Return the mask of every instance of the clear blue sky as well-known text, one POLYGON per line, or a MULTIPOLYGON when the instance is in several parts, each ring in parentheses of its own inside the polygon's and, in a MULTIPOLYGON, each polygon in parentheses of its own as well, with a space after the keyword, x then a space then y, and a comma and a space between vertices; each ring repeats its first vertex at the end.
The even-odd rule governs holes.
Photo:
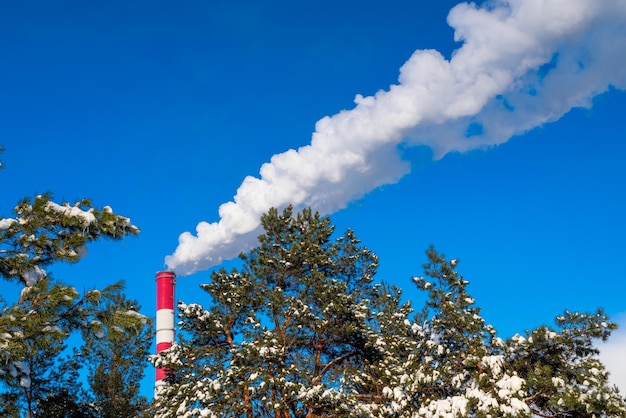
MULTIPOLYGON (((456 1, 254 1, 188 1, 174 5, 162 1, 53 2, 27 1, 5 3, 0 9, 0 144, 4 147, 0 217, 11 216, 11 208, 22 198, 51 190, 58 202, 90 197, 98 208, 108 204, 143 230, 139 237, 93 245, 87 258, 76 265, 54 267, 53 275, 88 290, 124 278, 130 297, 139 300, 145 314, 154 315, 154 272, 165 268, 164 258, 176 250, 180 233, 194 230, 199 221, 219 222, 219 205, 232 200, 245 176, 259 177, 259 169, 275 155, 310 144, 317 120, 355 107, 355 95, 371 96, 398 83, 399 69, 416 50, 434 49, 447 61, 463 45, 445 19, 456 1)), ((401 180, 362 193, 331 217, 340 232, 349 227, 380 257, 379 279, 397 283, 419 307, 422 299, 408 279, 421 273, 425 249, 431 244, 450 257, 460 259, 459 267, 486 319, 505 337, 551 321, 564 310, 593 310, 600 306, 616 318, 626 313, 625 212, 626 92, 612 86, 607 93, 589 96, 591 107, 575 108, 556 121, 540 125, 498 146, 489 146, 458 153, 468 142, 446 142, 450 154, 433 161, 430 148, 413 145, 428 143, 435 148, 458 121, 455 117, 402 131, 404 140, 391 145, 412 168, 401 180)), ((626 87, 626 44, 623 33, 597 33, 615 40, 615 54, 594 73, 594 42, 586 43, 573 79, 561 73, 555 87, 542 89, 546 74, 584 41, 585 31, 560 40, 563 47, 537 73, 533 67, 516 78, 518 87, 491 94, 487 106, 506 106, 517 129, 540 104, 524 102, 523 96, 559 106, 576 86, 597 78, 626 87)), ((186 302, 207 302, 197 286, 210 278, 207 270, 178 279, 177 296, 186 302)), ((484 111, 474 122, 470 115, 461 117, 461 128, 468 137, 486 137, 502 119, 484 111)), ((424 109, 451 113, 454 101, 445 97, 424 109)), ((459 22, 478 28, 482 25, 460 13, 459 22)), ((145 393, 150 394, 153 372, 149 369, 145 393)), ((520 66, 505 60, 513 74, 520 66)), ((471 94, 443 89, 442 94, 471 94)), ((506 45, 509 39, 502 35, 498 45, 506 45)), ((504 142, 493 138, 484 143, 504 142)))

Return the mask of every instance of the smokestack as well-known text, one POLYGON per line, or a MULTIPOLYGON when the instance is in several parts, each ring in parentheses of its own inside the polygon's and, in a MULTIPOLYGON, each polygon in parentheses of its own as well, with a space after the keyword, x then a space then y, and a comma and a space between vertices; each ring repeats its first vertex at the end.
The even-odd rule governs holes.
MULTIPOLYGON (((164 350, 169 349, 174 341, 174 291, 176 280, 176 275, 171 271, 161 271, 156 274, 156 350, 157 354, 164 350)), ((166 369, 156 368, 155 391, 155 397, 160 387, 164 384, 163 379, 167 376, 168 372, 166 369)))

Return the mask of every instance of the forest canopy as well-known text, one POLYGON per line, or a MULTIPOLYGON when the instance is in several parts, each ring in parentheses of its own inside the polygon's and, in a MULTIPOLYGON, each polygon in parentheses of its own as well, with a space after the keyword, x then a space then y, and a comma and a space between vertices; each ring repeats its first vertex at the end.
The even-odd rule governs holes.
POLYGON ((403 298, 400 288, 375 280, 378 257, 362 244, 350 229, 337 238, 331 220, 308 209, 296 214, 290 206, 282 211, 273 208, 261 219, 264 232, 257 247, 241 256, 242 268, 212 272, 210 283, 200 285, 212 302, 208 305, 178 303, 181 335, 178 342, 152 359, 155 366, 169 369, 169 375, 155 400, 155 417, 381 417, 607 417, 626 416, 626 403, 616 387, 612 386, 593 341, 606 340, 616 327, 600 309, 591 313, 567 311, 557 316, 553 327, 545 325, 504 340, 480 315, 480 309, 468 292, 468 282, 456 271, 458 260, 449 260, 433 248, 427 250, 423 277, 414 277, 411 284, 426 294, 426 302, 419 310, 403 298))

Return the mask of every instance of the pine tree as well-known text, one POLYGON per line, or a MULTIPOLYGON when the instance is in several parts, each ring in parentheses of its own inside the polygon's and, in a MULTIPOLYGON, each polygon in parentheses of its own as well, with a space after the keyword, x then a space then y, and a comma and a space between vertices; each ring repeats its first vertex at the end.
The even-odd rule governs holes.
POLYGON ((110 207, 95 210, 87 199, 73 204, 57 204, 46 194, 23 200, 15 208, 13 217, 0 219, 0 277, 10 281, 17 281, 24 286, 17 302, 13 304, 3 304, 0 319, 0 380, 6 390, 2 397, 2 408, 9 414, 24 410, 27 417, 32 417, 53 400, 76 396, 79 390, 68 382, 64 387, 58 383, 64 379, 72 380, 73 368, 76 364, 72 361, 62 363, 61 354, 66 349, 69 336, 80 330, 103 336, 110 328, 140 323, 141 319, 135 315, 107 310, 107 301, 121 290, 121 284, 112 285, 100 291, 93 290, 81 295, 75 288, 53 278, 45 269, 57 262, 76 262, 86 254, 86 245, 95 240, 105 238, 117 240, 140 231, 125 217, 113 213, 110 207), (70 375, 61 373, 61 369, 69 370, 70 375))
POLYGON ((86 254, 86 245, 90 242, 103 238, 118 240, 128 235, 138 234, 138 228, 131 224, 128 218, 115 214, 110 207, 106 206, 99 210, 91 206, 91 201, 85 198, 73 204, 65 203, 59 205, 52 201, 49 193, 30 199, 26 198, 14 208, 14 217, 0 219, 0 277, 9 280, 16 280, 27 286, 31 286, 46 275, 45 268, 57 262, 76 262, 86 254))
POLYGON ((3 310, 1 324, 3 331, 12 336, 10 349, 13 361, 7 364, 8 373, 4 375, 4 382, 10 392, 17 394, 21 405, 31 417, 35 408, 37 399, 43 399, 54 392, 59 376, 54 373, 60 366, 58 360, 65 347, 66 335, 78 319, 80 312, 75 316, 73 310, 75 301, 78 295, 71 289, 45 278, 22 291, 19 301, 3 310), (71 293, 75 298, 67 297, 71 293))
POLYGON ((77 400, 76 395, 72 395, 68 388, 62 388, 59 392, 48 395, 42 400, 38 404, 36 416, 50 418, 96 418, 95 411, 92 406, 87 403, 77 400))
POLYGON ((120 292, 116 292, 107 302, 104 310, 108 312, 116 312, 120 313, 116 321, 116 326, 108 328, 106 334, 99 337, 89 332, 84 332, 84 344, 79 353, 85 364, 90 391, 90 403, 95 411, 94 417, 101 418, 126 418, 143 416, 148 407, 148 400, 139 394, 139 384, 144 375, 144 368, 153 338, 152 321, 136 312, 141 308, 136 301, 129 300, 120 292), (140 321, 136 322, 137 317, 140 321))
POLYGON ((526 333, 526 338, 519 335, 505 341, 497 337, 495 329, 484 321, 474 300, 467 291, 468 282, 456 272, 457 260, 448 261, 432 248, 427 251, 428 263, 424 266, 425 276, 413 279, 417 286, 429 295, 424 308, 410 321, 406 315, 411 309, 399 309, 396 317, 410 327, 414 335, 411 341, 400 327, 394 334, 402 338, 400 346, 387 344, 383 361, 364 371, 365 376, 381 385, 384 400, 361 405, 357 409, 376 417, 490 417, 626 417, 626 404, 616 388, 609 384, 607 371, 598 359, 592 342, 597 339, 606 340, 615 326, 600 310, 594 314, 568 313, 557 317, 555 330, 544 325, 526 333))
POLYGON ((626 404, 615 387, 611 387, 593 344, 594 339, 606 339, 615 327, 600 310, 594 314, 567 313, 557 318, 557 328, 543 327, 505 341, 486 323, 468 290, 468 282, 456 272, 457 260, 449 261, 432 248, 427 251, 428 262, 424 267, 425 276, 412 280, 428 297, 423 309, 415 313, 411 303, 403 300, 400 288, 373 281, 378 258, 360 243, 351 230, 335 240, 330 219, 307 210, 294 215, 289 207, 281 213, 274 209, 261 218, 264 231, 256 248, 241 256, 242 269, 214 271, 210 283, 201 286, 212 300, 207 309, 198 304, 179 304, 182 334, 178 343, 152 359, 155 365, 173 371, 155 401, 155 417, 303 417, 440 418, 467 417, 626 417, 626 404))
POLYGON ((176 416, 182 409, 192 416, 265 416, 286 417, 335 411, 344 404, 339 400, 343 396, 336 386, 347 368, 356 368, 366 359, 376 355, 366 332, 365 323, 360 313, 377 266, 376 256, 361 246, 351 230, 334 242, 330 241, 334 230, 329 220, 307 210, 294 216, 290 207, 282 213, 274 209, 261 219, 266 232, 259 239, 260 245, 247 255, 242 255, 243 267, 241 272, 220 270, 212 275, 212 282, 201 287, 212 297, 213 303, 207 311, 199 305, 181 305, 181 327, 188 337, 172 348, 161 362, 177 372, 158 399, 156 416, 176 416), (325 391, 331 391, 336 399, 320 396, 325 391))

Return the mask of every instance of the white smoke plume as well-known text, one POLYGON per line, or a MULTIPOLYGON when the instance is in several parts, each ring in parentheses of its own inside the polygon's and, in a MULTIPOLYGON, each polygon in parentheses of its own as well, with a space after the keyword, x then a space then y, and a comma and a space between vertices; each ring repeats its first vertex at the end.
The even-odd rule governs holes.
POLYGON ((166 258, 166 264, 179 275, 188 275, 221 263, 254 245, 259 231, 259 217, 271 207, 281 208, 291 204, 298 209, 307 206, 326 214, 336 211, 381 185, 393 183, 409 172, 409 164, 401 159, 397 146, 429 145, 437 159, 453 151, 460 152, 501 144, 513 136, 558 119, 574 107, 589 107, 593 97, 611 88, 626 89, 626 0, 494 0, 479 6, 463 3, 456 6, 449 12, 448 23, 455 29, 455 40, 463 43, 448 60, 435 50, 417 50, 401 68, 398 83, 369 97, 355 96, 355 108, 318 120, 310 145, 275 155, 260 170, 260 178, 248 176, 238 189, 233 201, 225 203, 219 207, 220 221, 212 223, 199 222, 195 236, 188 232, 181 234, 176 252, 166 258))
POLYGON ((626 364, 623 359, 626 351, 626 314, 622 313, 615 320, 619 327, 617 331, 614 331, 608 341, 603 343, 598 343, 597 347, 600 351, 600 359, 610 373, 609 380, 612 384, 617 385, 622 396, 626 395, 626 364))

